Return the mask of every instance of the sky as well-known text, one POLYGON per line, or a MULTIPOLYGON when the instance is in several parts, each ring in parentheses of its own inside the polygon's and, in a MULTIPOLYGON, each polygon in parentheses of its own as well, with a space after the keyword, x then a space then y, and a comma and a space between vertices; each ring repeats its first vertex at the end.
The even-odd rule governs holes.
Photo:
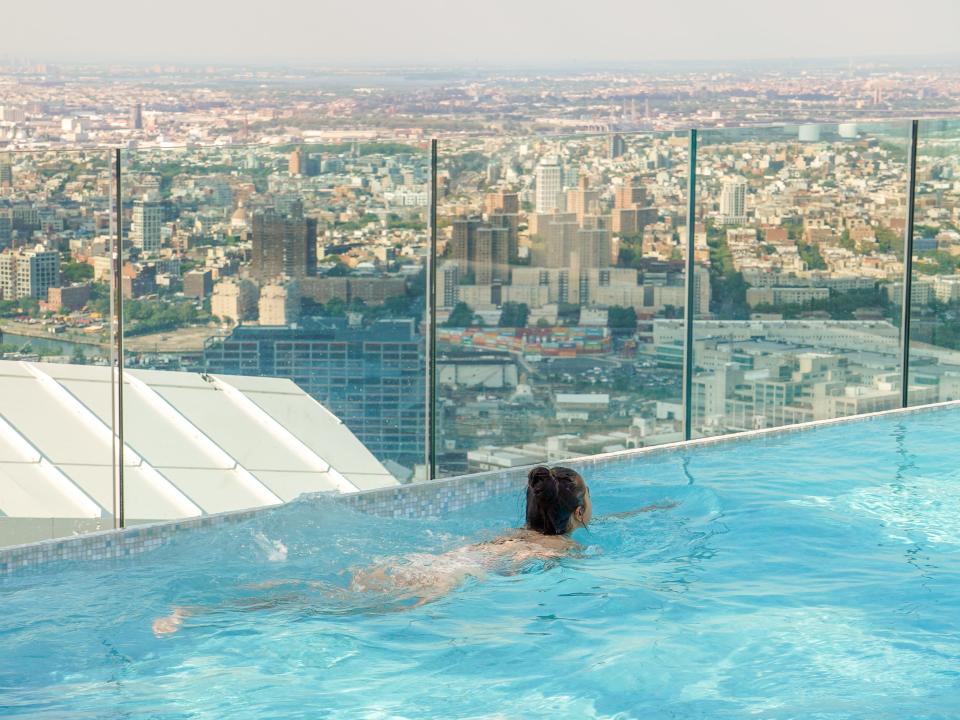
POLYGON ((785 59, 960 55, 960 0, 656 0, 349 0, 140 0, 31 0, 27 2, 4 2, 0 60, 22 58, 39 62, 127 62, 177 64, 401 65, 569 66, 581 63, 638 63, 677 60, 785 59))

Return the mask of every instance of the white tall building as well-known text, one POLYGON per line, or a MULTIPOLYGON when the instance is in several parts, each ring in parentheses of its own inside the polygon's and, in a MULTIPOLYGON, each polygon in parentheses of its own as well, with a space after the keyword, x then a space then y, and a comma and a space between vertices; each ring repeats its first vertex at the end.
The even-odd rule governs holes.
POLYGON ((741 178, 734 178, 723 181, 720 202, 721 223, 726 224, 737 225, 746 223, 746 210, 745 203, 747 183, 741 178))
POLYGON ((536 170, 536 213, 547 213, 561 209, 563 182, 563 168, 556 156, 550 156, 542 159, 536 170))
POLYGON ((54 251, 47 251, 41 244, 32 249, 23 249, 15 251, 8 250, 0 254, 0 298, 5 300, 26 298, 47 299, 49 287, 60 287, 60 254, 54 251))
POLYGON ((214 287, 211 299, 211 312, 215 317, 219 317, 223 320, 231 320, 234 324, 251 318, 258 305, 258 289, 254 283, 246 279, 238 279, 228 278, 218 282, 214 287))
POLYGON ((159 250, 161 242, 162 209, 159 203, 143 200, 139 200, 134 203, 130 236, 133 246, 146 252, 154 252, 159 250))
POLYGON ((275 284, 267 285, 262 288, 258 306, 260 325, 277 326, 289 325, 298 322, 300 315, 300 300, 299 289, 295 281, 283 284, 275 284))

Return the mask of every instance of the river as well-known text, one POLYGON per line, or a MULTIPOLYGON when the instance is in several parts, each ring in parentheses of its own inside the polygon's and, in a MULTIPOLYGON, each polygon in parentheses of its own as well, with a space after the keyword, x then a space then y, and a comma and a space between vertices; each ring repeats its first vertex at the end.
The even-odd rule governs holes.
POLYGON ((14 346, 19 350, 29 345, 33 352, 60 351, 60 355, 72 356, 76 348, 80 348, 86 358, 90 359, 108 357, 110 349, 93 344, 79 343, 53 336, 49 337, 37 337, 4 332, 0 332, 0 345, 14 346))

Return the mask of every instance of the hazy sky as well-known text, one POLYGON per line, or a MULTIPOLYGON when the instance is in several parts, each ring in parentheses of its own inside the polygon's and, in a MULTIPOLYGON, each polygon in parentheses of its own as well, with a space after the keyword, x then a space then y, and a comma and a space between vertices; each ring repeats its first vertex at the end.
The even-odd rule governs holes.
POLYGON ((461 64, 508 65, 512 63, 553 65, 583 62, 642 62, 654 60, 745 59, 960 54, 960 0, 476 0, 230 0, 36 0, 4 1, 1 13, 4 29, 0 55, 52 61, 106 61, 346 64, 461 64))

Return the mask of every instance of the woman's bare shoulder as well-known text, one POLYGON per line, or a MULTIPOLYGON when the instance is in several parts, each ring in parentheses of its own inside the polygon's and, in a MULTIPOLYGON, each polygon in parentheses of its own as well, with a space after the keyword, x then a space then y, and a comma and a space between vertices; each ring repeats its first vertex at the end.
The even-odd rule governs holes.
POLYGON ((548 535, 526 529, 517 529, 506 532, 495 538, 475 545, 477 549, 498 554, 508 555, 541 556, 549 557, 563 554, 577 546, 576 542, 564 536, 548 535))

